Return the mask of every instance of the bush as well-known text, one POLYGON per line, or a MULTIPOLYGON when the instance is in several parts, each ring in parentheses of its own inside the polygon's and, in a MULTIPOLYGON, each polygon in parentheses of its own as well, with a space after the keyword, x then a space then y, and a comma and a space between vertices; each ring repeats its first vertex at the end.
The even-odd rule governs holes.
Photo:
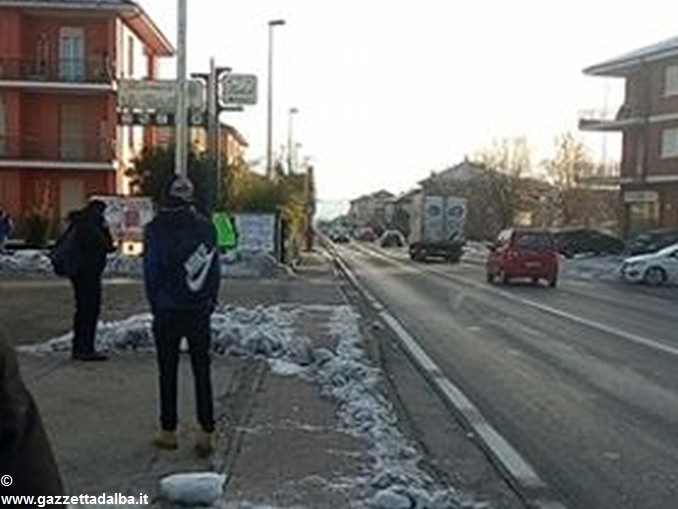
POLYGON ((50 224, 49 218, 38 214, 32 214, 27 216, 23 223, 23 236, 27 245, 31 247, 42 248, 46 246, 49 234, 50 224))

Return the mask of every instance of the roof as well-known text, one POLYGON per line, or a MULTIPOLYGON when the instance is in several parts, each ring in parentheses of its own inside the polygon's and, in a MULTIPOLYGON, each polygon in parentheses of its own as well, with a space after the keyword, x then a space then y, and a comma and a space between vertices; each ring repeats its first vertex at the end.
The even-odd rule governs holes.
POLYGON ((239 144, 244 147, 248 147, 249 145, 247 141, 243 135, 234 127, 228 124, 220 123, 220 130, 225 130, 229 134, 234 137, 239 144))
POLYGON ((589 67, 585 68, 583 72, 590 75, 607 76, 615 76, 622 77, 627 75, 630 71, 638 66, 642 63, 666 59, 674 57, 678 57, 678 37, 673 37, 663 41, 631 51, 620 56, 589 67))
POLYGON ((0 7, 20 7, 32 9, 103 9, 115 11, 131 29, 138 36, 159 56, 173 56, 174 48, 167 38, 142 7, 132 0, 0 0, 0 7))
POLYGON ((487 172, 482 166, 465 160, 463 162, 437 173, 434 172, 427 178, 418 182, 422 186, 443 180, 467 181, 487 172))

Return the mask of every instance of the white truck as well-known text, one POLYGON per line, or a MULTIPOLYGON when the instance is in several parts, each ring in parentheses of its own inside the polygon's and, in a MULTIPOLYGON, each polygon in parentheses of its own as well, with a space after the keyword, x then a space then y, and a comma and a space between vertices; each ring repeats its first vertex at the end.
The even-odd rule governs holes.
POLYGON ((441 257, 451 262, 458 262, 462 255, 465 242, 465 228, 467 212, 467 204, 466 199, 455 196, 446 196, 438 194, 427 194, 423 189, 412 196, 410 211, 409 255, 412 260, 424 261, 429 257, 441 257))

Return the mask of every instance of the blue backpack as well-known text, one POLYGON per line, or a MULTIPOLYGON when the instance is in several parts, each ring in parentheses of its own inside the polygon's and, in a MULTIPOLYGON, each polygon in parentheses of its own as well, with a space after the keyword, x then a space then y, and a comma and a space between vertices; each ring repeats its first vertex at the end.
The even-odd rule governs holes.
POLYGON ((57 241, 54 247, 48 255, 52 264, 53 269, 56 275, 63 277, 76 277, 79 271, 80 257, 77 242, 76 233, 76 229, 72 223, 57 241))

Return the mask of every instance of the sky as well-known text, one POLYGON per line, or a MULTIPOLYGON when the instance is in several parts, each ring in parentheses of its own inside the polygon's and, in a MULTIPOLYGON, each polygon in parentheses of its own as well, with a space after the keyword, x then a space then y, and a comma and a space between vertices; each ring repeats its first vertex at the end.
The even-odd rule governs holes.
MULTIPOLYGON (((264 159, 266 142, 266 117, 268 20, 283 18, 287 24, 274 29, 273 116, 274 148, 286 144, 289 108, 299 108, 294 118, 294 141, 301 144, 299 160, 308 156, 316 170, 318 194, 325 212, 345 204, 347 200, 384 188, 396 194, 409 189, 432 171, 441 171, 502 137, 525 136, 530 145, 535 163, 551 155, 554 136, 569 131, 576 132, 580 110, 608 107, 613 114, 621 104, 623 80, 583 76, 582 68, 678 34, 678 2, 646 0, 641 3, 612 0, 572 0, 568 2, 480 0, 461 2, 449 0, 420 0, 413 2, 346 0, 339 2, 299 0, 249 0, 237 2, 188 0, 188 71, 207 71, 210 57, 240 73, 253 73, 259 77, 259 103, 239 113, 223 113, 221 120, 237 127, 249 141, 248 160, 264 159)), ((139 0, 172 42, 176 32, 176 2, 172 0, 139 0)), ((619 136, 580 133, 596 160, 619 160, 619 136)), ((169 61, 162 66, 163 78, 175 76, 175 62, 169 61)))

